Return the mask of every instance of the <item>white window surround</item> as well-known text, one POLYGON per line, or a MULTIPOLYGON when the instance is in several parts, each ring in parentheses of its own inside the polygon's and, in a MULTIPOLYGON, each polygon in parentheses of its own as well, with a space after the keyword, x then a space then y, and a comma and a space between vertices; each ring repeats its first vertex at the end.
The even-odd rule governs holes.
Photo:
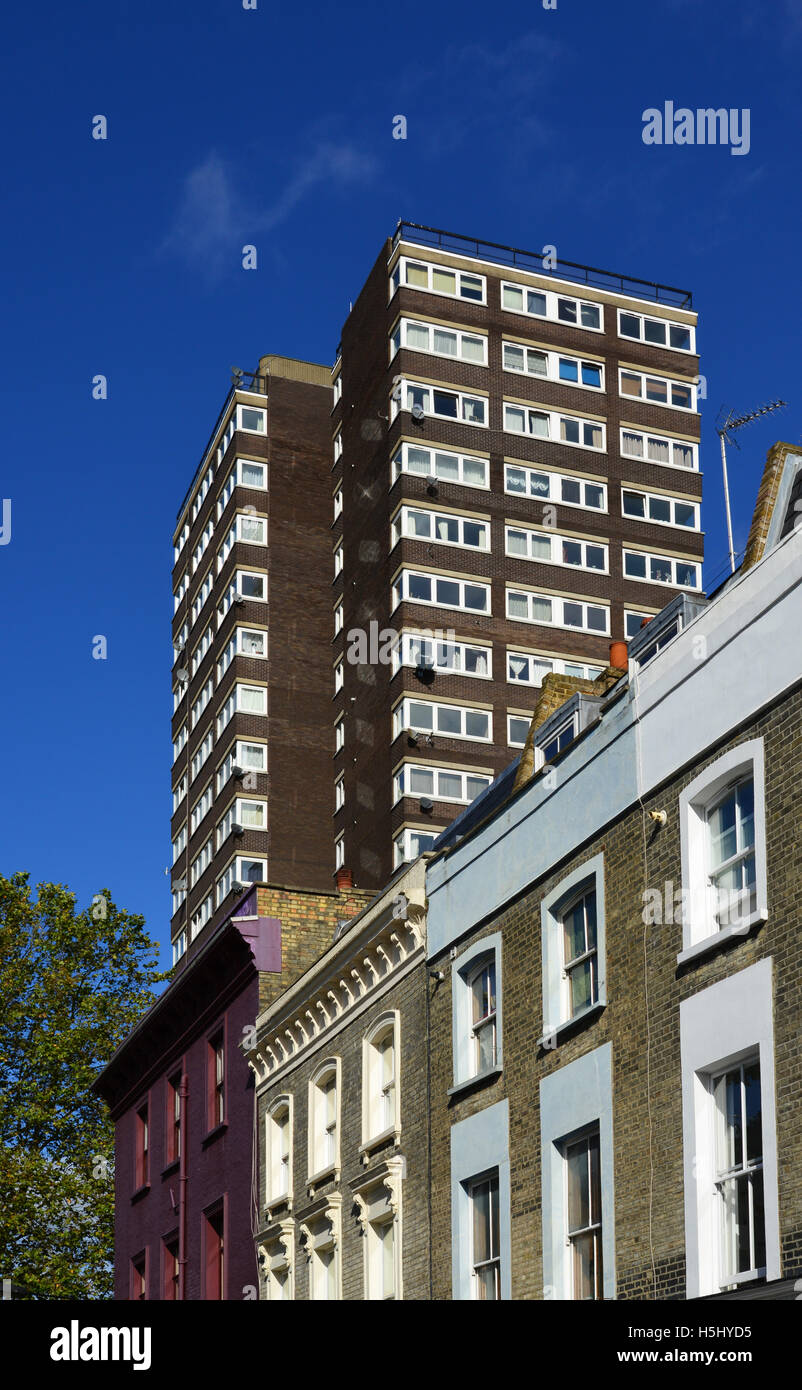
POLYGON ((362 1040, 362 1134, 360 1152, 367 1153, 375 1146, 392 1137, 397 1144, 401 1134, 400 1101, 400 1014, 398 1010, 390 1010, 383 1013, 373 1021, 362 1040), (382 1070, 382 1057, 377 1047, 388 1037, 392 1038, 392 1067, 391 1084, 385 1088, 382 1070))
POLYGON ((393 776, 393 805, 403 798, 427 798, 431 800, 462 805, 469 805, 493 780, 492 774, 478 771, 469 771, 450 765, 440 765, 432 763, 418 764, 410 760, 404 760, 393 776))
POLYGON ((687 323, 638 313, 632 310, 618 308, 618 333, 620 337, 689 354, 695 354, 695 326, 687 323), (637 320, 637 331, 622 331, 622 323, 625 318, 628 322, 626 327, 634 329, 637 320), (686 338, 688 345, 683 345, 686 338))
POLYGON ((640 611, 625 609, 624 616, 624 635, 626 640, 628 640, 636 635, 641 630, 644 619, 650 618, 656 615, 657 610, 652 609, 648 610, 640 611))
POLYGON ((338 836, 335 841, 335 870, 343 867, 345 862, 345 851, 344 836, 345 832, 343 831, 338 836))
POLYGON ((265 1207, 271 1209, 285 1202, 291 1210, 293 1189, 293 1095, 286 1092, 272 1100, 265 1114, 265 1207))
POLYGON ((511 558, 604 574, 609 573, 609 549, 607 543, 593 538, 572 536, 549 529, 545 529, 507 522, 505 526, 505 554, 511 558), (511 549, 513 540, 519 544, 523 541, 524 551, 511 549))
POLYGON ((445 325, 404 317, 396 325, 390 339, 390 361, 401 348, 430 355, 480 366, 487 366, 487 335, 475 330, 465 330, 452 325, 445 325), (443 343, 446 338, 455 348, 451 352, 443 343))
POLYGON ((505 339, 502 344, 502 369, 518 376, 524 375, 572 386, 597 393, 604 391, 604 362, 576 356, 572 354, 534 346, 529 343, 509 341, 505 339), (594 376, 599 377, 597 382, 585 379, 594 376))
POLYGON ((585 631, 607 636, 610 632, 610 608, 604 604, 531 590, 524 585, 507 585, 506 592, 506 616, 512 621, 563 628, 570 631, 585 631), (516 606, 520 606, 521 600, 525 600, 526 614, 510 611, 516 606), (545 608, 549 604, 548 613, 545 608))
POLYGON ((364 1243, 363 1278, 365 1301, 386 1301, 402 1299, 401 1190, 405 1166, 403 1158, 396 1157, 388 1161, 378 1180, 367 1183, 362 1181, 357 1189, 352 1183, 353 1198, 359 1212, 358 1221, 363 1233, 364 1243))
POLYGON ((506 494, 518 497, 534 497, 545 502, 549 501, 573 508, 598 512, 607 512, 607 487, 603 479, 589 479, 538 468, 505 462, 505 473, 504 490, 506 494))
POLYGON ((660 373, 650 373, 627 367, 619 367, 619 395, 624 399, 640 399, 667 409, 678 410, 686 414, 697 412, 697 387, 695 382, 670 377, 660 373), (633 382, 637 379, 639 392, 623 389, 624 377, 633 382), (687 392, 689 404, 685 404, 669 398, 676 394, 679 398, 687 392), (660 399, 659 395, 655 395, 655 387, 664 388, 666 399, 660 399))
POLYGON ((453 1082, 448 1091, 450 1095, 481 1082, 483 1078, 499 1075, 503 1068, 502 953, 502 934, 495 932, 474 942, 452 961, 452 1050, 453 1082), (479 967, 491 961, 495 969, 495 1064, 482 1072, 477 1071, 476 1054, 474 1044, 471 982, 479 967))
POLYGON ((447 510, 404 504, 393 517, 391 532, 391 550, 403 538, 486 552, 490 552, 490 519, 467 516, 447 510))
POLYGON ((420 632, 403 630, 401 634, 401 640, 393 649, 392 671, 394 676, 401 666, 417 668, 423 661, 435 671, 456 672, 466 677, 488 680, 492 679, 492 647, 464 641, 459 639, 453 640, 438 637, 430 631, 420 632))
POLYGON ((462 298, 473 303, 486 304, 486 280, 484 276, 439 261, 429 262, 422 258, 401 255, 390 274, 389 299, 393 297, 399 287, 410 288, 450 298, 462 298))
POLYGON ((680 1003, 680 1033, 683 1129, 685 1228, 687 1300, 721 1291, 717 1233, 714 1109, 709 1080, 740 1061, 758 1059, 760 1070, 762 1149, 766 1256, 765 1277, 768 1282, 781 1276, 774 1062, 772 958, 767 957, 694 994, 680 1003))
POLYGON ((531 715, 518 714, 507 712, 507 742, 509 747, 518 748, 524 748, 531 723, 531 715))
POLYGON ((604 422, 530 404, 504 399, 503 404, 503 428, 506 432, 546 440, 573 448, 580 448, 595 452, 604 452, 606 447, 606 426, 604 422), (577 438, 563 437, 575 429, 577 438))
POLYGON ((391 612, 395 610, 401 602, 405 602, 475 613, 491 615, 491 583, 474 577, 459 578, 453 575, 427 571, 420 571, 403 568, 393 580, 391 612))
POLYGON ((665 584, 672 587, 694 590, 701 589, 701 563, 690 557, 671 556, 655 552, 625 547, 622 552, 623 564, 623 576, 629 582, 649 584, 665 584), (645 573, 641 575, 632 572, 633 568, 639 568, 642 560, 645 573), (690 582, 691 573, 695 582, 690 582), (658 573, 662 567, 663 573, 658 573))
POLYGON ((400 411, 411 411, 414 406, 420 406, 425 416, 435 419, 445 419, 481 428, 488 428, 489 396, 477 391, 462 390, 456 387, 434 385, 402 378, 390 397, 390 422, 394 421, 400 411))
POLYGON ((294 1268, 295 1222, 291 1217, 287 1217, 266 1231, 259 1247, 259 1253, 263 1258, 262 1266, 265 1283, 265 1296, 268 1301, 292 1301, 295 1297, 294 1268))
POLYGON ((342 1246, 342 1193, 333 1192, 316 1203, 313 1209, 299 1225, 301 1244, 309 1260, 309 1300, 339 1300, 342 1296, 341 1250, 342 1246))
POLYGON ((308 1083, 308 1106, 307 1185, 312 1186, 333 1173, 336 1182, 340 1180, 340 1150, 342 1083, 341 1079, 342 1065, 340 1057, 329 1057, 318 1066, 308 1083), (328 1117, 326 1111, 326 1095, 322 1089, 333 1077, 334 1081, 334 1117, 328 1117))
POLYGON ((692 440, 680 438, 635 426, 621 425, 620 430, 620 456, 625 460, 633 459, 662 468, 680 469, 685 473, 699 470, 698 453, 698 443, 692 440))
POLYGON ((593 680, 602 673, 604 666, 588 664, 580 659, 550 657, 538 652, 526 652, 507 648, 507 681, 512 684, 530 685, 539 688, 545 675, 551 673, 573 675, 583 679, 593 680))
POLYGON ((553 1047, 563 1032, 603 1009, 607 1002, 604 855, 599 853, 580 865, 557 884, 541 901, 543 1006, 543 1032, 541 1044, 553 1047), (583 890, 596 889, 596 946, 597 1000, 571 1017, 568 984, 564 969, 562 909, 583 890))
POLYGON ((401 864, 411 862, 432 848, 435 840, 445 827, 441 825, 429 825, 425 827, 419 826, 406 826, 394 837, 394 868, 398 868, 401 864))
POLYGON ((700 504, 698 500, 649 491, 636 487, 622 484, 621 490, 622 502, 622 515, 628 519, 640 521, 646 524, 688 531, 700 531, 700 504), (690 525, 677 519, 679 509, 683 509, 691 515, 690 525), (632 498, 639 499, 642 505, 642 514, 633 508, 632 498), (668 517, 652 514, 662 510, 667 510, 668 517))
POLYGON ((725 941, 744 936, 758 923, 768 920, 764 778, 765 772, 764 740, 760 738, 741 743, 710 764, 685 787, 679 797, 683 899, 683 948, 676 960, 681 964, 716 948, 725 941), (713 903, 708 885, 707 811, 727 786, 751 775, 754 787, 754 840, 756 891, 756 908, 741 921, 716 929, 713 903))
POLYGON ((585 301, 572 296, 525 283, 500 281, 500 296, 502 309, 532 317, 570 324, 574 327, 593 332, 604 332, 604 310, 602 304, 596 301, 585 301))
POLYGON ((404 441, 392 460, 391 488, 402 474, 455 483, 463 486, 485 490, 489 490, 489 459, 429 444, 416 444, 404 441))
POLYGON ((436 737, 491 743, 493 739, 492 711, 455 703, 431 700, 423 697, 407 696, 393 709, 393 738, 397 738, 407 730, 424 737, 429 734, 436 737))

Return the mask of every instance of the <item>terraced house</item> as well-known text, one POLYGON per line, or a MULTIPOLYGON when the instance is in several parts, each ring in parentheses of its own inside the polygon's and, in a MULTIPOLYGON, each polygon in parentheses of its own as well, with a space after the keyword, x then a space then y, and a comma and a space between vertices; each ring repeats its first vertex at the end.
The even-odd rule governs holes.
POLYGON ((431 847, 438 835, 523 747, 542 677, 550 672, 592 679, 606 667, 610 639, 628 639, 676 593, 701 591, 701 559, 697 323, 688 292, 408 223, 385 242, 343 328, 333 375, 332 447, 331 674, 336 859, 360 886, 378 888, 398 864, 431 847), (366 640, 392 630, 400 635, 394 650, 366 640))
POLYGON ((769 454, 743 567, 708 600, 679 594, 629 645, 627 667, 567 696, 567 682, 548 676, 522 758, 441 835, 428 869, 428 946, 431 986, 432 1247, 449 1255, 434 1262, 435 1298, 604 1299, 790 1298, 802 1267, 802 1036, 798 790, 802 749, 802 535, 799 530, 802 454, 782 443, 769 454))

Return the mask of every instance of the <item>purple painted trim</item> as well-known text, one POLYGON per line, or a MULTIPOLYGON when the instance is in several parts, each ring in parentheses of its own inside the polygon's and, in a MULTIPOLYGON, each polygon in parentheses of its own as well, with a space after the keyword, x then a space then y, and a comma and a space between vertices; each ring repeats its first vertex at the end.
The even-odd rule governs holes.
POLYGON ((281 919, 269 917, 261 917, 256 920, 236 923, 237 929, 250 948, 257 971, 281 973, 281 919))

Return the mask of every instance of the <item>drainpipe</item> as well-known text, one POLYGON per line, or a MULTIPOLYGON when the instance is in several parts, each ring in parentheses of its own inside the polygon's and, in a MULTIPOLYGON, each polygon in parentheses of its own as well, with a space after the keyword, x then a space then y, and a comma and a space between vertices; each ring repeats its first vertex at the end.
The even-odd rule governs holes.
POLYGON ((188 1079, 186 1071, 182 1069, 182 1073, 179 1090, 180 1106, 180 1156, 179 1179, 179 1283, 178 1296, 180 1300, 185 1299, 187 1254, 186 1242, 187 1210, 186 1196, 188 1180, 187 1165, 188 1135, 187 1128, 188 1096, 188 1079))

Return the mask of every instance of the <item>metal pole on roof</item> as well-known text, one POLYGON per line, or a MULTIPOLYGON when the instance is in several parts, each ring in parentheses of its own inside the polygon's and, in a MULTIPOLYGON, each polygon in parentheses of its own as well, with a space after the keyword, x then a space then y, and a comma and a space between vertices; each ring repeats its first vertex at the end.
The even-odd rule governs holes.
POLYGON ((726 442, 731 442, 740 447, 735 436, 736 431, 757 419, 783 407, 788 403, 782 400, 777 400, 737 417, 730 411, 716 429, 720 439, 729 555, 731 573, 735 573, 735 556, 732 529, 726 453, 726 442))

